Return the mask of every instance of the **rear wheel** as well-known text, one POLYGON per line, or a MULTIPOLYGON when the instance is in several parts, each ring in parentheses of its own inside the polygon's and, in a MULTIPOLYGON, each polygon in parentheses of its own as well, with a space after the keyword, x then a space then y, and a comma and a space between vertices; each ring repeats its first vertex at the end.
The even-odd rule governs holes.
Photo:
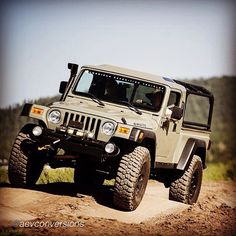
POLYGON ((202 172, 203 170, 201 158, 198 156, 194 155, 192 160, 187 170, 185 170, 182 176, 173 182, 171 183, 169 191, 169 199, 172 200, 182 202, 188 204, 192 204, 196 202, 198 198, 200 191, 202 180, 202 172))
POLYGON ((132 153, 124 155, 121 159, 118 169, 114 187, 114 205, 121 209, 129 211, 135 210, 137 208, 141 201, 145 192, 150 172, 150 154, 147 148, 143 147, 136 147, 132 153))
POLYGON ((33 141, 30 137, 30 133, 34 125, 28 124, 22 128, 15 140, 10 156, 9 160, 8 173, 9 180, 11 184, 17 187, 25 187, 34 185, 37 181, 43 169, 44 163, 39 155, 34 150, 34 145, 33 141))

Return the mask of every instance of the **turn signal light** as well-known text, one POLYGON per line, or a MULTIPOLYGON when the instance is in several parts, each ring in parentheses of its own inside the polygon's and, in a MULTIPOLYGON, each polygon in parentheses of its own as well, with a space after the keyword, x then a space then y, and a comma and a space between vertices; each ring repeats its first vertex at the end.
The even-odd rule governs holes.
POLYGON ((129 128, 124 127, 120 127, 118 131, 120 132, 118 133, 128 134, 130 130, 129 128))
POLYGON ((38 115, 42 115, 44 111, 42 108, 34 107, 32 107, 31 112, 32 113, 38 115))

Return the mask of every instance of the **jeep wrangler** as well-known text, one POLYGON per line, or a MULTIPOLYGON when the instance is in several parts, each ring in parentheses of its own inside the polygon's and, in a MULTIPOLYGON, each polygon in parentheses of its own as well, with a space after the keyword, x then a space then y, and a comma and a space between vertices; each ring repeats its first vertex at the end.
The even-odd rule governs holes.
POLYGON ((118 209, 129 211, 135 210, 139 205, 143 197, 149 178, 153 178, 163 183, 169 190, 169 199, 192 205, 197 201, 201 186, 203 169, 206 169, 206 150, 210 148, 210 129, 213 109, 214 97, 206 88, 176 80, 113 66, 108 65, 92 66, 83 66, 78 74, 78 65, 69 63, 70 75, 68 82, 64 81, 61 82, 59 91, 62 95, 59 101, 47 106, 32 104, 25 104, 20 115, 32 118, 37 122, 27 124, 21 129, 13 145, 9 161, 9 179, 12 185, 20 187, 26 187, 34 185, 37 181, 46 163, 53 168, 62 167, 74 167, 74 183, 83 186, 89 184, 103 184, 104 179, 115 179, 113 192, 113 202, 118 209), (201 111, 195 111, 194 103, 201 103, 201 111))

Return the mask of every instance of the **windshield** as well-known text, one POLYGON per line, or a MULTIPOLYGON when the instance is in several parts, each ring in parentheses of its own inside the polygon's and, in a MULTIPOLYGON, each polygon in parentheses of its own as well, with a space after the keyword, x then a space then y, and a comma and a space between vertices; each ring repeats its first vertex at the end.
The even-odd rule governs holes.
POLYGON ((120 104, 119 101, 123 101, 129 104, 138 108, 147 110, 156 111, 160 110, 161 105, 164 97, 165 87, 160 85, 155 84, 137 80, 131 78, 100 72, 89 70, 84 70, 80 78, 73 91, 74 94, 84 96, 94 95, 97 99, 101 100, 120 104))

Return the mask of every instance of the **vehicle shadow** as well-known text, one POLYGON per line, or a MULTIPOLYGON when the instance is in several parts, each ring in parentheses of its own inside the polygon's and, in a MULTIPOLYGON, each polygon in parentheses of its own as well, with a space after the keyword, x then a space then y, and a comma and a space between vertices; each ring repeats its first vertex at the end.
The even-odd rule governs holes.
POLYGON ((105 206, 114 208, 112 200, 113 199, 113 195, 112 186, 107 186, 103 185, 99 186, 93 185, 83 185, 81 186, 74 183, 56 182, 58 183, 53 183, 36 185, 33 189, 36 190, 58 195, 66 195, 68 196, 82 198, 88 196, 92 196, 98 204, 104 205, 105 206))
MULTIPOLYGON (((31 190, 43 192, 56 195, 61 195, 73 197, 78 198, 83 198, 87 196, 89 196, 93 197, 96 202, 101 205, 111 208, 115 208, 113 204, 113 186, 101 185, 102 186, 91 185, 81 186, 77 184, 68 182, 57 182, 53 183, 41 184, 36 184, 35 186, 26 188, 29 190, 31 190)), ((2 183, 1 182, 0 187, 6 187, 15 188, 15 187, 8 183, 2 183)))

